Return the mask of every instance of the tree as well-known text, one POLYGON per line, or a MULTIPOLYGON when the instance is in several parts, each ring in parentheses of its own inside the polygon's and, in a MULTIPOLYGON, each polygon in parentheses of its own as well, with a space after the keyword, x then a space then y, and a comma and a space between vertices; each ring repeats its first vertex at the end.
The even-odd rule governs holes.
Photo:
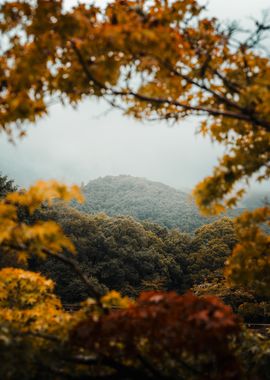
POLYGON ((16 188, 14 184, 14 181, 10 179, 6 176, 4 176, 0 174, 0 198, 1 198, 10 192, 12 192, 16 190, 16 188))

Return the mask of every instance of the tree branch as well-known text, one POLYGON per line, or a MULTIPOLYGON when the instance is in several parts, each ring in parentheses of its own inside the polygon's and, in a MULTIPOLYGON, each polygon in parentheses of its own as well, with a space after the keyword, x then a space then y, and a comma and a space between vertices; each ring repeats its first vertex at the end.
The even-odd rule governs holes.
POLYGON ((196 87, 197 87, 212 95, 222 103, 227 105, 232 108, 234 108, 242 112, 246 112, 247 110, 240 106, 236 103, 230 100, 223 95, 216 92, 210 88, 203 84, 196 81, 188 76, 183 74, 176 69, 172 67, 169 66, 168 63, 164 63, 168 68, 171 71, 177 76, 178 76, 185 80, 189 83, 196 87))
POLYGON ((101 307, 103 310, 103 307, 99 300, 103 296, 96 289, 93 285, 91 281, 89 279, 83 272, 80 267, 77 261, 71 258, 61 254, 52 252, 46 248, 43 248, 42 251, 47 255, 55 258, 67 265, 71 267, 77 274, 81 279, 87 287, 90 292, 91 296, 93 296, 98 303, 101 307))
MULTIPOLYGON (((234 105, 232 106, 242 112, 238 113, 233 111, 215 109, 211 108, 202 106, 194 106, 190 105, 177 101, 166 98, 160 98, 143 95, 130 90, 119 91, 107 86, 98 80, 93 76, 80 51, 76 45, 74 41, 71 41, 71 45, 76 55, 86 77, 87 77, 88 81, 92 81, 98 88, 104 90, 107 94, 121 97, 126 96, 131 96, 141 101, 151 103, 162 104, 166 103, 181 108, 185 111, 197 112, 199 114, 204 114, 214 116, 219 116, 251 123, 264 128, 265 129, 270 132, 270 123, 266 122, 248 114, 247 111, 239 107, 232 103, 226 98, 226 103, 230 102, 230 106, 234 105)), ((218 98, 224 102, 224 97, 214 92, 218 98)), ((198 85, 195 81, 193 85, 198 85)), ((204 86, 200 88, 206 89, 204 86)), ((213 90, 207 89, 211 91, 213 90)))
POLYGON ((223 82, 224 86, 228 88, 231 91, 238 94, 240 93, 240 88, 234 83, 229 80, 221 74, 218 70, 214 70, 213 73, 223 82))
MULTIPOLYGON (((81 279, 88 289, 90 293, 90 296, 94 297, 99 307, 100 306, 104 311, 104 308, 100 300, 102 296, 102 294, 98 292, 89 279, 84 273, 81 269, 77 261, 71 258, 61 254, 52 252, 48 249, 44 247, 43 246, 42 251, 45 255, 55 258, 65 264, 71 267, 74 271, 81 279)), ((24 252, 28 248, 24 245, 13 244, 9 244, 8 247, 18 251, 23 250, 24 252)))

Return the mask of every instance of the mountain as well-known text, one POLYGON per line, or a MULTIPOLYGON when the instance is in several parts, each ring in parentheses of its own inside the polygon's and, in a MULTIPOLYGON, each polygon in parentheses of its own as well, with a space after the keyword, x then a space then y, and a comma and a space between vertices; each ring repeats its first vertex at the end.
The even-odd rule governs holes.
POLYGON ((87 213, 97 213, 104 212, 110 216, 127 215, 131 216, 139 220, 148 220, 169 228, 178 228, 182 231, 187 232, 191 232, 203 225, 214 220, 207 218, 201 216, 196 206, 188 194, 164 184, 143 178, 134 177, 126 175, 119 176, 108 176, 90 181, 87 185, 82 188, 86 200, 83 205, 76 205, 77 208, 87 213))

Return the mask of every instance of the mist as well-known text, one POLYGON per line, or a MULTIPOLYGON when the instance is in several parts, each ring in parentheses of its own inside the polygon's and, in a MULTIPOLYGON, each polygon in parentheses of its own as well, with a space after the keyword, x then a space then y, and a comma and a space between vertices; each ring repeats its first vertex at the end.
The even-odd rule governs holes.
POLYGON ((82 183, 100 176, 126 174, 153 179, 180 188, 186 187, 191 188, 200 179, 209 174, 219 152, 221 148, 198 135, 194 136, 196 128, 196 120, 180 123, 172 127, 164 123, 142 123, 121 115, 120 111, 112 110, 104 103, 93 100, 85 102, 75 110, 70 107, 63 109, 58 105, 51 110, 50 116, 39 122, 36 127, 29 127, 28 136, 12 146, 2 135, 0 156, 2 173, 7 173, 21 185, 26 186, 40 178, 57 178, 66 182, 82 183), (108 114, 104 114, 105 110, 109 110, 108 114))

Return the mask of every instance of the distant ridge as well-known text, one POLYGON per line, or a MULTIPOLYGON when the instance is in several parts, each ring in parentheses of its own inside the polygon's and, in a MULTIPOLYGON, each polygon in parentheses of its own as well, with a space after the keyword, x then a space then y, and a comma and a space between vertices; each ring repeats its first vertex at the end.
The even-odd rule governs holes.
POLYGON ((144 178, 135 177, 127 175, 101 177, 91 181, 82 189, 87 201, 82 205, 76 207, 87 213, 96 213, 103 212, 111 216, 124 215, 128 215, 140 220, 146 220, 157 223, 169 228, 179 228, 181 231, 190 232, 207 223, 213 221, 213 219, 205 218, 200 215, 198 210, 188 194, 159 182, 155 182, 144 178))

